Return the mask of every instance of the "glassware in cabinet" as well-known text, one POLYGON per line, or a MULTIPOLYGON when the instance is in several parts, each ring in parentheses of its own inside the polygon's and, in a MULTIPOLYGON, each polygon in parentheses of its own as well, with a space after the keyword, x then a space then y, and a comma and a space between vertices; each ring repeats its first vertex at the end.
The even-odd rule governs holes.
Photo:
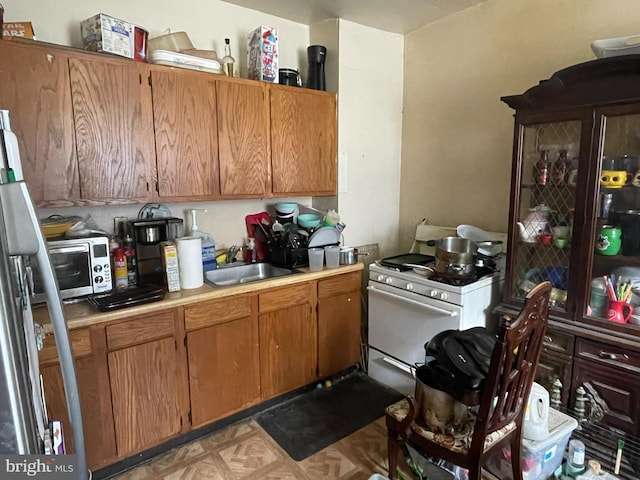
POLYGON ((543 123, 523 126, 521 177, 519 181, 519 198, 516 227, 516 239, 513 243, 513 267, 511 294, 513 298, 522 298, 539 281, 550 280, 554 287, 551 298, 553 308, 564 309, 567 303, 570 252, 572 240, 573 216, 575 209, 577 180, 579 164, 578 148, 580 144, 582 122, 577 120, 563 122, 543 123))
POLYGON ((633 293, 640 285, 640 175, 638 175, 640 152, 640 114, 618 115, 609 115, 603 114, 601 123, 604 132, 602 144, 598 150, 599 160, 596 188, 597 203, 590 277, 592 282, 596 284, 601 280, 608 284, 607 293, 609 306, 616 305, 616 300, 631 305, 624 308, 621 316, 614 308, 598 308, 600 300, 597 289, 592 288, 589 293, 589 300, 585 308, 584 315, 620 323, 640 323, 640 313, 637 321, 633 310, 640 302, 640 296, 633 293))

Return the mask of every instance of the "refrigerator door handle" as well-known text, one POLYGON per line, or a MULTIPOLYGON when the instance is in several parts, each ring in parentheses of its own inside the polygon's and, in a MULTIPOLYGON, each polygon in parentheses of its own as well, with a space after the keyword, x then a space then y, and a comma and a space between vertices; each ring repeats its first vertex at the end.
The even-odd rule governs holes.
POLYGON ((75 366, 68 331, 56 278, 49 258, 46 241, 41 229, 39 221, 25 182, 21 181, 12 183, 0 184, 0 198, 6 222, 12 229, 6 228, 10 255, 35 255, 42 278, 47 301, 47 305, 55 339, 62 373, 69 418, 71 422, 75 451, 78 457, 78 468, 79 480, 88 480, 82 417, 75 371, 75 366))

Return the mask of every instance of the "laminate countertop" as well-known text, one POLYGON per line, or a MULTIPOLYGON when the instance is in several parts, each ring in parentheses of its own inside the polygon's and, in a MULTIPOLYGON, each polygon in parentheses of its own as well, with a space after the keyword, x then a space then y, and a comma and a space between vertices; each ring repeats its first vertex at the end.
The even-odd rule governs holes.
MULTIPOLYGON (((322 271, 312 272, 307 268, 301 268, 302 273, 245 284, 226 287, 213 287, 205 283, 202 287, 196 289, 182 290, 178 292, 166 293, 164 299, 156 302, 121 309, 108 312, 99 312, 86 301, 75 303, 65 304, 64 308, 68 329, 75 329, 135 316, 148 314, 157 311, 230 296, 242 294, 257 293, 262 290, 324 279, 334 276, 363 270, 364 266, 361 262, 353 265, 341 265, 337 268, 329 269, 325 267, 322 271)), ((43 325, 47 334, 52 331, 46 304, 33 307, 34 321, 43 325)))

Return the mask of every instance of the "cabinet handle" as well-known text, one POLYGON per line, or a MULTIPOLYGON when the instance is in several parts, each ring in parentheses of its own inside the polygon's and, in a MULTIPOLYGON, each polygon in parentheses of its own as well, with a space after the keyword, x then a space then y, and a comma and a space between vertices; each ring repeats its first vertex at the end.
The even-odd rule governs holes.
POLYGON ((599 357, 605 359, 614 360, 618 360, 621 358, 620 357, 625 360, 629 360, 629 356, 626 354, 622 354, 621 356, 615 353, 603 351, 599 351, 599 357))
POLYGON ((545 335, 544 339, 544 343, 547 343, 552 344, 553 342, 553 338, 551 336, 547 335, 545 335))
POLYGON ((347 300, 347 302, 351 302, 351 298, 349 297, 347 300))

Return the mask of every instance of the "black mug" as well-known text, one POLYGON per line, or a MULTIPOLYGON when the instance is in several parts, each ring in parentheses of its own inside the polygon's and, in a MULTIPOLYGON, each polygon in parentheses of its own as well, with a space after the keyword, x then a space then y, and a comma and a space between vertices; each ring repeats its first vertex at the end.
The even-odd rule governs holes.
POLYGON ((301 76, 297 70, 284 68, 279 70, 279 84, 283 85, 294 86, 302 86, 301 76))

